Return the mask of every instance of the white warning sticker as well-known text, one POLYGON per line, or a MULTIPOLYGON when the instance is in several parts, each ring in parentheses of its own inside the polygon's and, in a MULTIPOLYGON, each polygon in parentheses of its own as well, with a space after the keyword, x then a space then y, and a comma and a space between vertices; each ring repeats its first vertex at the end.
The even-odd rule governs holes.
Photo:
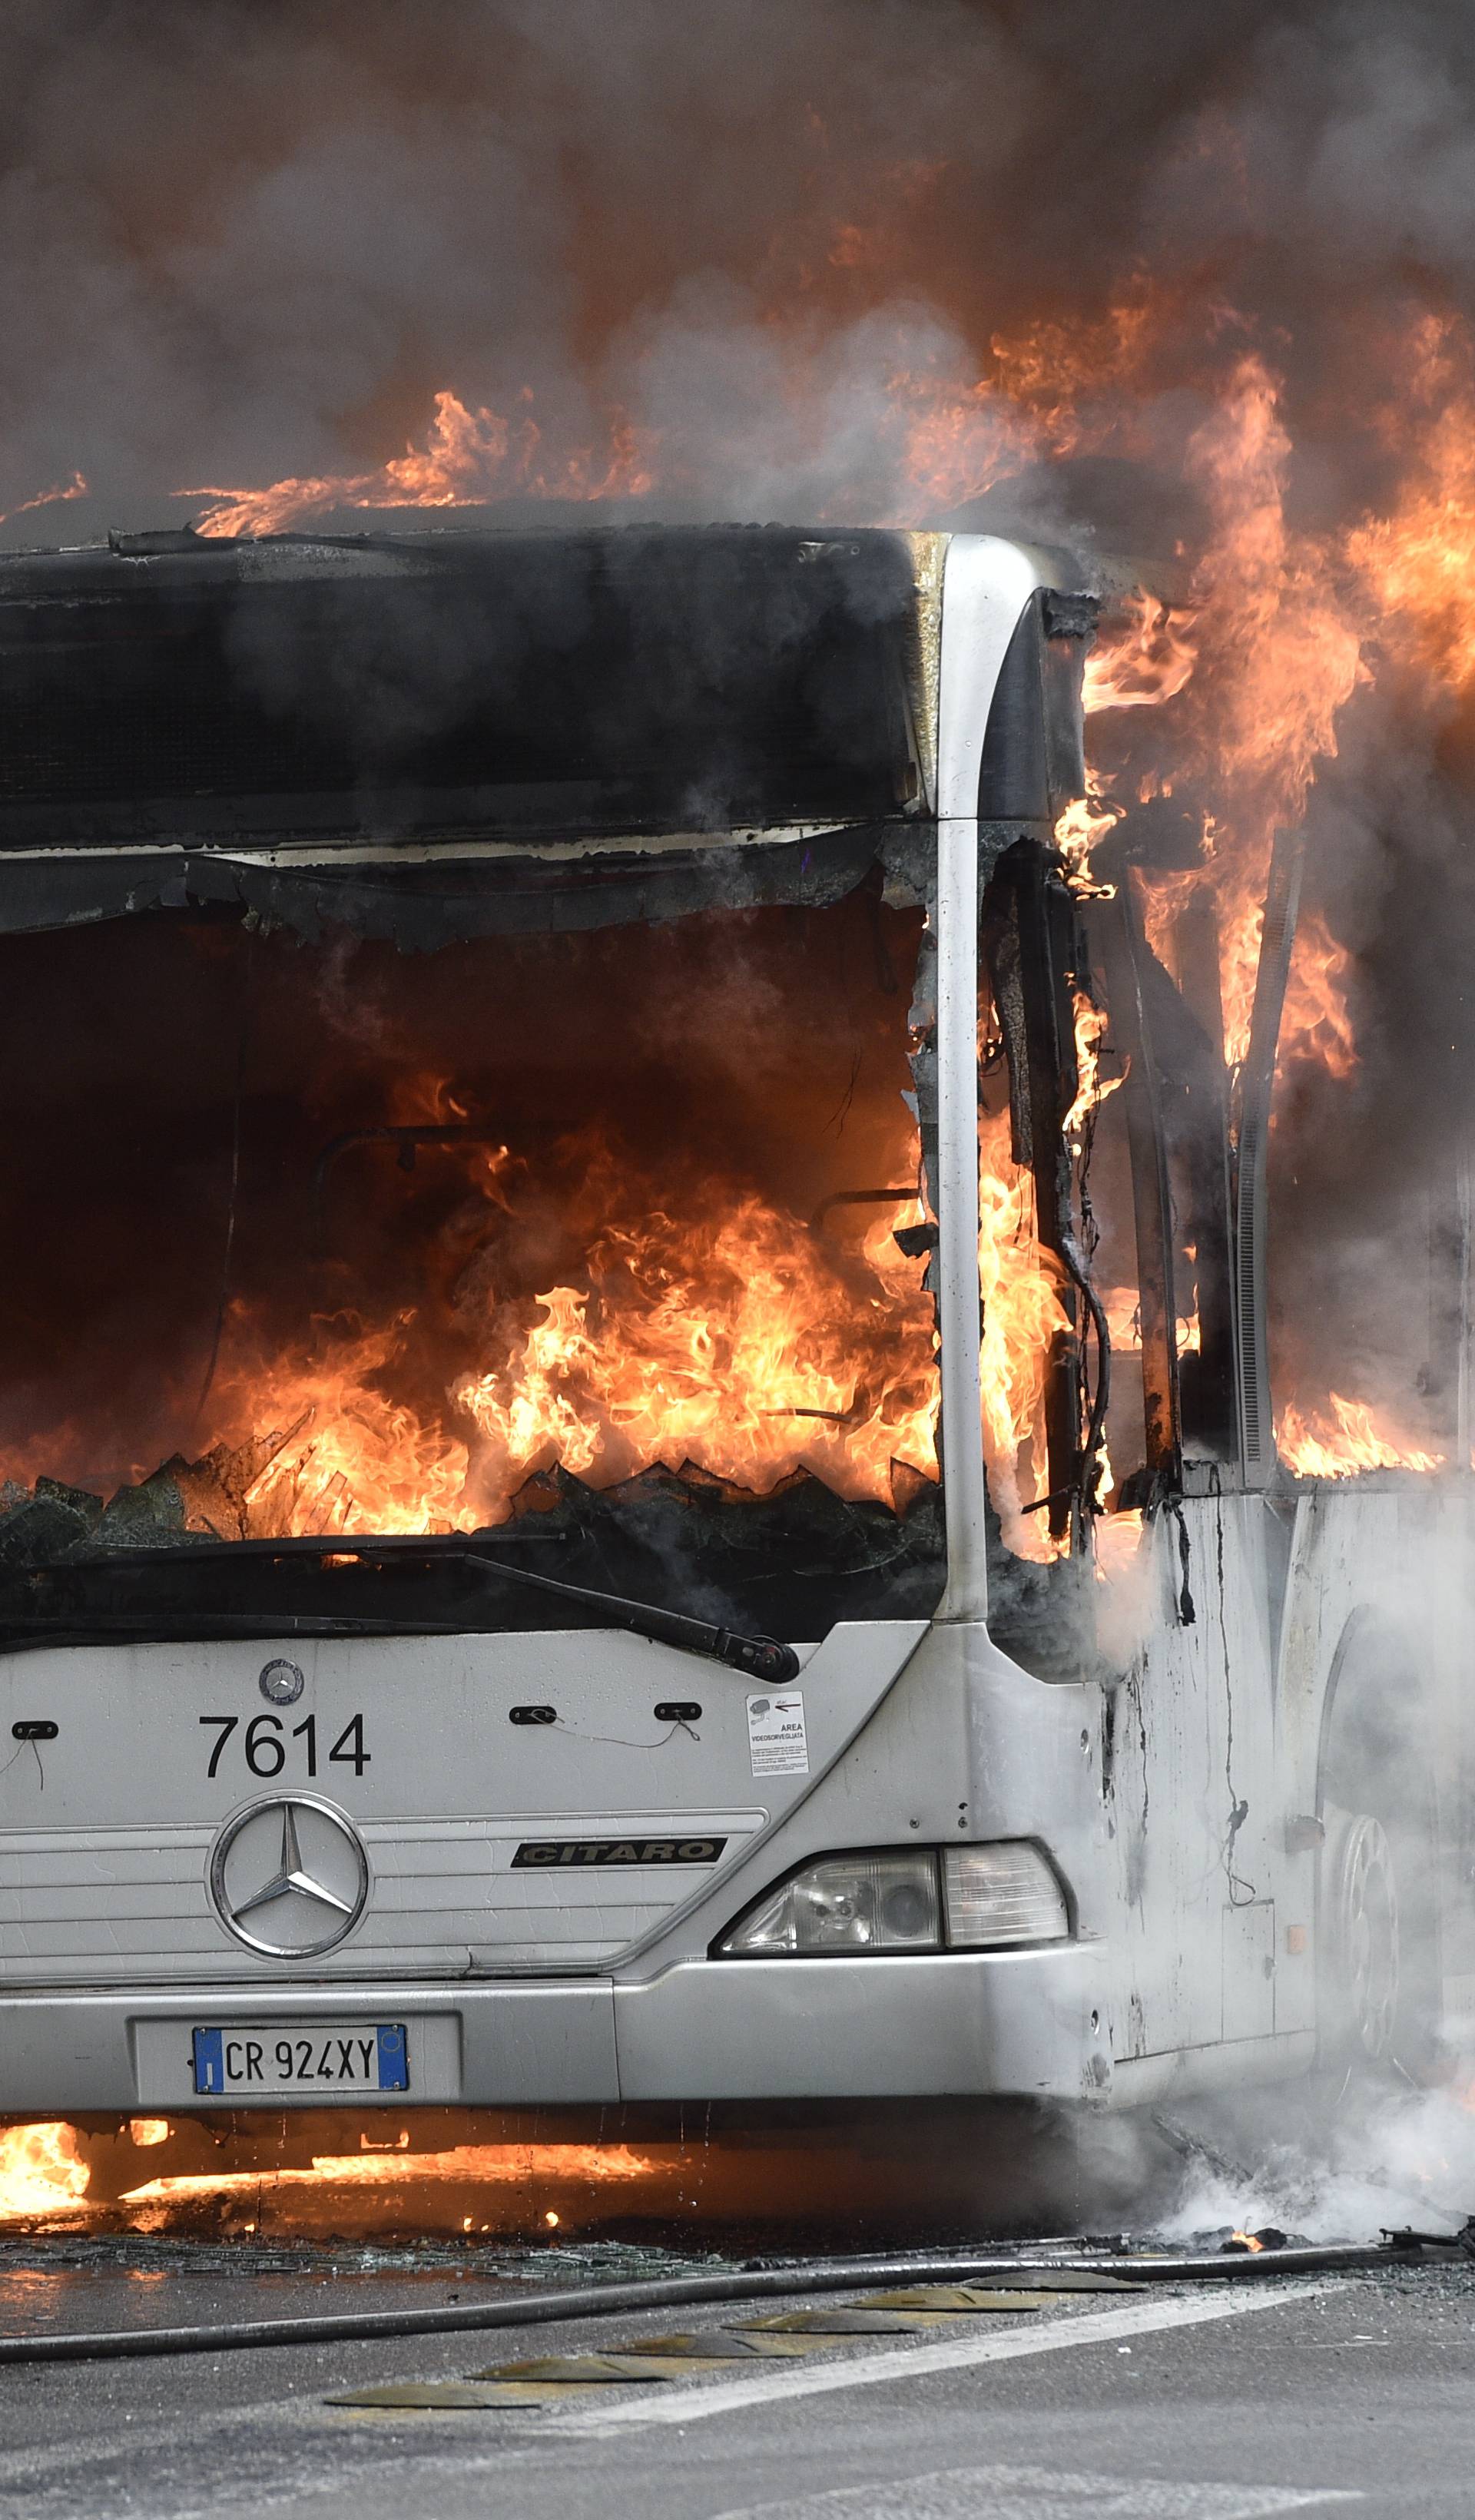
POLYGON ((809 1774, 809 1762, 802 1691, 792 1690, 774 1694, 749 1694, 746 1701, 752 1776, 756 1777, 784 1773, 809 1774))

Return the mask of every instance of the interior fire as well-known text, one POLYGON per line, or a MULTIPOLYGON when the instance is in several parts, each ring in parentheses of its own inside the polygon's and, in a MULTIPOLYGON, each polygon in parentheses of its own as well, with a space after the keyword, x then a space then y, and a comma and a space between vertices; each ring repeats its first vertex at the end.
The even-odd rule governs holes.
POLYGON ((44 1473, 110 1498, 168 1462, 187 1527, 222 1536, 469 1530, 554 1496, 528 1482, 558 1469, 605 1491, 660 1462, 760 1492, 806 1472, 848 1500, 886 1503, 935 1473, 930 1322, 917 1263, 893 1238, 919 1215, 905 1028, 919 918, 887 909, 872 890, 826 910, 768 910, 570 936, 484 940, 415 958, 363 938, 308 943, 226 917, 145 921, 8 944, 19 1055, 36 1079, 19 1157, 38 1214, 7 1325, 6 1457, 14 1477, 44 1473), (84 1037, 48 1058, 49 1011, 59 993, 87 1010, 84 1037), (106 1275, 78 1229, 78 1203, 108 1220, 106 1275), (76 1078, 95 1059, 107 1085, 78 1097, 76 1078))
MULTIPOLYGON (((32 1085, 16 1116, 15 1160, 34 1209, 4 1319, 4 1459, 11 1561, 180 1529, 219 1538, 445 1533, 590 1513, 594 1492, 655 1534, 731 1507, 753 1553, 759 1499, 794 1530, 827 1511, 834 1545, 898 1516, 922 1566, 935 1557, 936 1374, 908 1045, 921 918, 864 885, 830 908, 719 912, 668 925, 467 943, 410 958, 385 943, 331 935, 314 943, 239 916, 158 917, 3 942, 15 1058, 32 1085), (61 997, 86 1011, 62 1046, 50 1018, 61 997)), ((998 1075, 982 1116, 985 1415, 1000 1513, 1021 1554, 1050 1554, 1049 1527, 1024 1513, 1045 1478, 1044 1389, 1050 1341, 1068 1328, 1055 1269, 1039 1253, 1030 1172, 1013 1160, 1001 1038, 984 1007, 983 1037, 998 1075)))

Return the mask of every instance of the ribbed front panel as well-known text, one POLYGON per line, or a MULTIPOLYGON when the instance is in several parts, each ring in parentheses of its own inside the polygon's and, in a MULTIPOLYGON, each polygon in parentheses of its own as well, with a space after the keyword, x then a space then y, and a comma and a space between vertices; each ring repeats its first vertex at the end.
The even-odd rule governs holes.
MULTIPOLYGON (((532 1839, 725 1838, 724 1869, 762 1822, 761 1813, 681 1812, 580 1816, 529 1814, 514 1822, 422 1819, 362 1823, 372 1880, 365 1916, 341 1947, 310 1962, 313 1977, 579 1967, 607 1962, 638 1942, 713 1875, 716 1866, 657 1864, 513 1869, 517 1844, 532 1839)), ((206 1879, 212 1829, 180 1826, 0 1833, 0 1982, 8 1984, 279 1978, 303 1963, 264 1959, 245 1950, 223 1926, 211 1906, 206 1879)))

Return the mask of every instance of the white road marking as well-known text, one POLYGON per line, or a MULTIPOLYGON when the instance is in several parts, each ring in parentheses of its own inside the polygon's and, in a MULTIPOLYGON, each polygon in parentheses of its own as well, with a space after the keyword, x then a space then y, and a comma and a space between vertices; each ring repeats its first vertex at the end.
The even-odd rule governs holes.
POLYGON ((717 2520, 1083 2520, 1083 2506, 1088 2506, 1093 2520, 1263 2520, 1311 2505, 1357 2501, 1365 2498, 1357 2491, 1274 2488, 1075 2474, 1029 2467, 985 2466, 949 2469, 888 2485, 877 2482, 730 2509, 717 2520))
POLYGON ((771 2408, 814 2395, 950 2370, 1217 2321, 1305 2299, 1333 2289, 1327 2280, 1195 2296, 1150 2299, 1096 2313, 1060 2313, 1025 2333, 971 2332, 933 2343, 870 2353, 842 2362, 782 2366, 725 2382, 649 2389, 618 2406, 547 2417, 546 2429, 574 2433, 602 2433, 632 2426, 680 2425, 755 2407, 771 2408))

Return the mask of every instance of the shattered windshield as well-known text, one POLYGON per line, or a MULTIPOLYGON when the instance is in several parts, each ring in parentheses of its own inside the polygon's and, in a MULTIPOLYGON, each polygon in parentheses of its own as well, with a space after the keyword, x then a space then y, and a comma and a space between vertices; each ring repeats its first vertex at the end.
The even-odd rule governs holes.
POLYGON ((817 1636, 836 1618, 930 1610, 942 1586, 934 1329, 907 1030, 922 915, 888 906, 872 880, 830 905, 718 911, 559 935, 495 935, 421 953, 329 927, 313 942, 239 910, 164 912, 0 941, 10 1020, 8 1299, 0 1323, 0 1603, 59 1598, 37 1566, 75 1568, 90 1618, 136 1618, 140 1590, 216 1608, 503 1628, 579 1623, 560 1600, 458 1575, 452 1560, 188 1555, 191 1539, 461 1534, 492 1528, 529 1568, 773 1635, 817 1636), (187 1552, 152 1573, 135 1552, 161 1543, 187 1552))

